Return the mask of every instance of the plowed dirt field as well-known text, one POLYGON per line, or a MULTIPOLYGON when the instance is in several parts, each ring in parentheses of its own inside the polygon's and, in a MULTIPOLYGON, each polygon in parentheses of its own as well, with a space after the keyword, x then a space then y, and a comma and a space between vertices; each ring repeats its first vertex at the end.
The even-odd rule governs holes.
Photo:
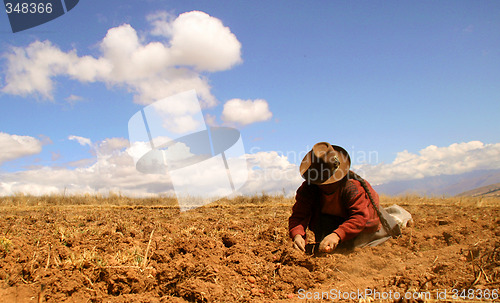
POLYGON ((403 230, 403 237, 392 239, 377 247, 358 249, 319 256, 309 256, 292 249, 287 230, 287 223, 293 200, 276 197, 255 197, 231 200, 181 213, 173 206, 157 203, 153 205, 139 205, 135 202, 122 202, 118 205, 67 205, 71 202, 36 205, 3 205, 0 210, 0 302, 275 302, 353 301, 357 302, 384 301, 481 301, 498 298, 500 286, 500 207, 496 201, 483 204, 482 200, 466 204, 442 199, 436 202, 424 199, 389 201, 401 205, 413 215, 413 224, 403 230))

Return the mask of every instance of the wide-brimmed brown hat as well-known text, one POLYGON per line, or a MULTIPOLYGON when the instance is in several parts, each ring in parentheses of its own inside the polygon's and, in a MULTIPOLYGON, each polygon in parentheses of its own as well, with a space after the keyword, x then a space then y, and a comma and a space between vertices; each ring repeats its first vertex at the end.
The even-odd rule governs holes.
POLYGON ((300 173, 305 180, 309 183, 318 185, 325 184, 330 184, 341 180, 348 174, 350 167, 350 158, 348 153, 346 150, 339 146, 332 145, 326 142, 321 142, 314 145, 311 151, 308 152, 300 164, 300 173))

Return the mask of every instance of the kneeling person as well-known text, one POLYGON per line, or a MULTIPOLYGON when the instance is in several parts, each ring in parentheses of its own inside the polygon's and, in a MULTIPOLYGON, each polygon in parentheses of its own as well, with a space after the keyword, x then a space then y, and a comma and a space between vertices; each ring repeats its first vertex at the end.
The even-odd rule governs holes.
POLYGON ((333 146, 325 142, 321 142, 314 145, 312 149, 304 158, 300 166, 300 173, 305 180, 296 192, 296 201, 292 209, 292 213, 289 219, 289 233, 295 248, 305 251, 306 243, 305 238, 307 227, 313 232, 320 252, 331 252, 337 248, 349 248, 378 245, 391 237, 388 232, 383 228, 377 212, 379 205, 379 197, 370 184, 350 170, 350 158, 346 150, 339 146, 333 146))

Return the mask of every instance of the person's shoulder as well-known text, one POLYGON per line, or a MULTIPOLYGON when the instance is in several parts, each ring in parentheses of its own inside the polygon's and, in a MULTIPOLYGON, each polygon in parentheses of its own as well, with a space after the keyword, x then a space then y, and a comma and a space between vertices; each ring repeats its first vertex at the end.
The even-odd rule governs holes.
POLYGON ((350 200, 356 197, 359 193, 363 191, 363 189, 359 181, 354 179, 347 179, 343 188, 343 193, 342 191, 343 196, 350 200))
POLYGON ((347 197, 353 198, 359 194, 362 193, 366 193, 367 190, 371 192, 372 194, 377 192, 375 192, 375 191, 372 187, 369 182, 364 179, 361 180, 365 183, 364 187, 360 180, 352 178, 349 178, 349 180, 348 178, 344 187, 344 195, 349 196, 347 197))
POLYGON ((318 187, 317 186, 312 184, 308 184, 305 180, 297 190, 296 195, 306 197, 308 197, 316 195, 318 191, 318 187))

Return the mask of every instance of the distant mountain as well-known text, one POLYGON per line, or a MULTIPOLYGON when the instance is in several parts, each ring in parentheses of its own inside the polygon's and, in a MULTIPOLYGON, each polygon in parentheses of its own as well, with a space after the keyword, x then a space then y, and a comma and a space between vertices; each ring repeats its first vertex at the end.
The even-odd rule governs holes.
POLYGON ((500 170, 479 170, 475 171, 456 175, 442 175, 413 180, 395 181, 375 186, 374 187, 377 192, 381 194, 392 195, 412 194, 427 195, 438 195, 453 196, 481 187, 497 183, 500 183, 500 170))
POLYGON ((485 186, 484 186, 471 190, 459 194, 456 196, 471 196, 473 197, 482 196, 486 197, 491 196, 500 196, 500 183, 497 183, 485 186))

